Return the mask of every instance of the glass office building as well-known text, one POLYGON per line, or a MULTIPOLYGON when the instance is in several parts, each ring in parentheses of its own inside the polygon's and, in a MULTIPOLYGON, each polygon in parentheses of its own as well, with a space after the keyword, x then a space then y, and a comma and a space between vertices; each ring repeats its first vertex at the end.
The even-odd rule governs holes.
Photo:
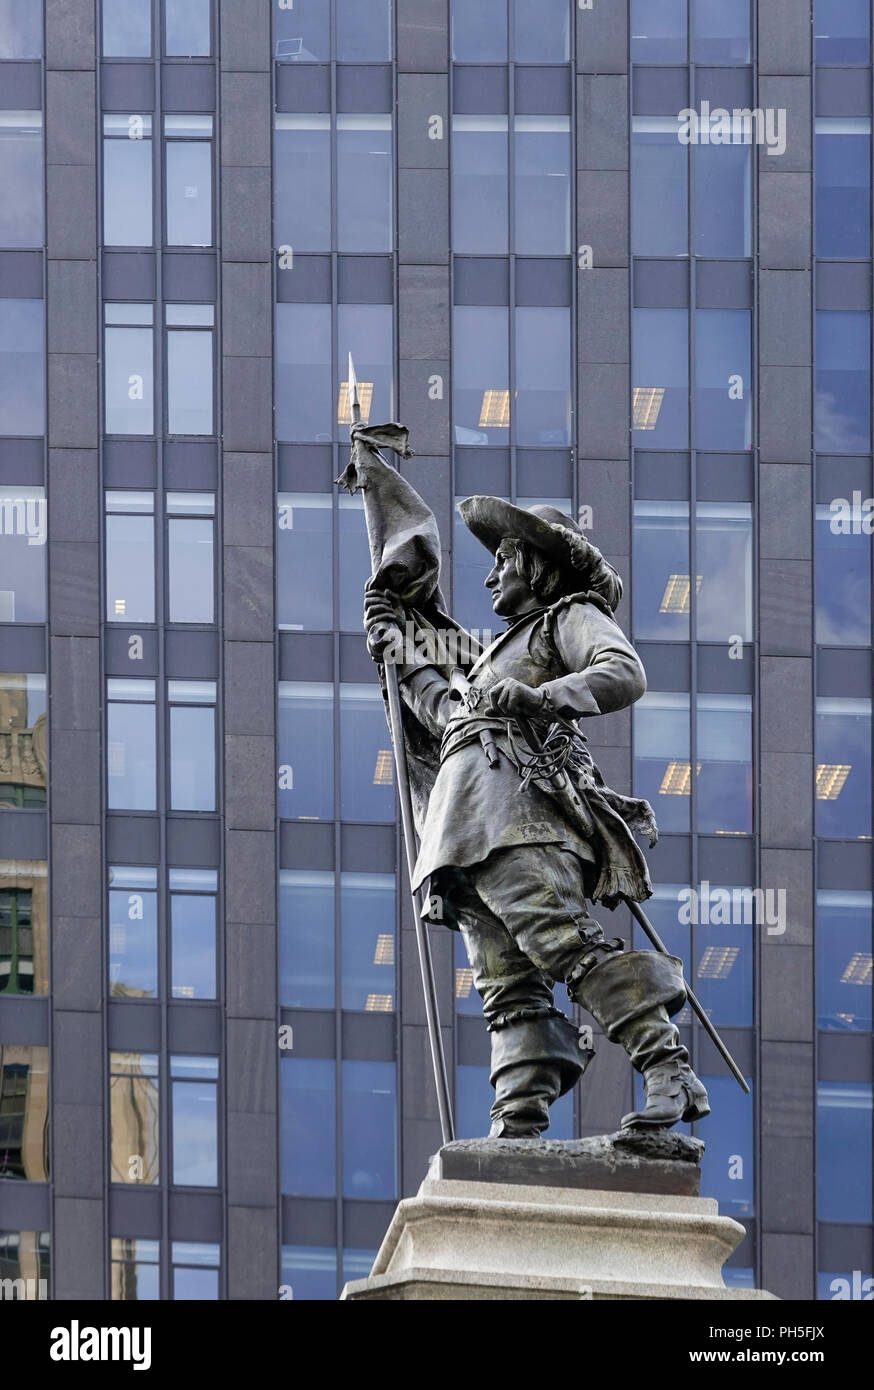
MULTIPOLYGON (((868 0, 594 0, 0 0, 0 1001, 0 1274, 57 1299, 330 1299, 368 1269, 399 1197, 415 1191, 440 1140, 383 705, 361 631, 361 589, 370 569, 361 499, 337 494, 351 423, 346 354, 355 356, 365 420, 403 420, 418 455, 402 467, 439 518, 452 613, 479 632, 496 629, 482 584, 489 558, 454 519, 456 499, 481 492, 570 510, 628 581, 619 619, 642 653, 650 688, 635 708, 594 722, 590 747, 610 786, 651 800, 661 828, 649 911, 751 1083, 744 1098, 687 1008, 678 1020, 712 1096, 702 1188, 747 1229, 726 1278, 794 1299, 852 1297, 872 1274, 872 870, 871 11, 868 0)), ((431 936, 460 1136, 487 1128, 489 1044, 461 944, 440 928, 431 936)), ((625 1053, 596 1038, 599 1055, 582 1086, 554 1107, 553 1137, 610 1132, 635 1098, 625 1053)), ((606 930, 640 946, 628 912, 599 913, 606 930)))

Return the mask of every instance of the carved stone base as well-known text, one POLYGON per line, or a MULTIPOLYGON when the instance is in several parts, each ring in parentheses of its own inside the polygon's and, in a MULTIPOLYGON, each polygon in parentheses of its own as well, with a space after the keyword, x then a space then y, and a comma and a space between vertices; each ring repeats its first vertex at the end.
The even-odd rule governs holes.
POLYGON ((348 1301, 589 1299, 754 1300, 773 1297, 762 1291, 724 1287, 721 1268, 744 1236, 743 1226, 719 1214, 716 1201, 698 1197, 700 1142, 665 1133, 611 1136, 579 1141, 503 1140, 461 1141, 445 1146, 434 1158, 416 1197, 400 1202, 368 1279, 347 1283, 341 1298, 348 1301))

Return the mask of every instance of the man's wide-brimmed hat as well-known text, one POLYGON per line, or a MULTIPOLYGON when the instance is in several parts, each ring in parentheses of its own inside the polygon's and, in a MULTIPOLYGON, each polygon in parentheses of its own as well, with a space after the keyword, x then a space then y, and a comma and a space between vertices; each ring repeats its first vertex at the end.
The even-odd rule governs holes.
POLYGON ((614 612, 622 597, 622 580, 572 518, 553 506, 541 504, 525 509, 493 496, 475 495, 461 502, 458 509, 463 521, 480 542, 494 555, 503 539, 511 538, 528 542, 556 565, 562 575, 562 589, 565 594, 590 591, 600 596, 614 612))

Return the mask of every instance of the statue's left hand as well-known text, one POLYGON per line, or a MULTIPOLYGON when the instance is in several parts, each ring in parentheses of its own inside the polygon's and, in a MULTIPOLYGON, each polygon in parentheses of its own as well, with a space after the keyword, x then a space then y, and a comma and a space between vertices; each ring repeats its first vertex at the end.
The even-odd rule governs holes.
POLYGON ((543 711, 543 704, 541 691, 528 686, 513 678, 505 678, 498 681, 488 692, 483 712, 487 715, 532 717, 543 711))

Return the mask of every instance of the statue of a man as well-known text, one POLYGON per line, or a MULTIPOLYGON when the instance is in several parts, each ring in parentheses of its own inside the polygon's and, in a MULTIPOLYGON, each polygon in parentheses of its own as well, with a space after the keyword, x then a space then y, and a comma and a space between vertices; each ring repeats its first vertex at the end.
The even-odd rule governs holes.
MULTIPOLYGON (((463 935, 491 1038, 492 1137, 535 1137, 548 1127, 550 1104, 576 1084, 590 1057, 571 1021, 554 1005, 553 988, 558 981, 626 1052, 644 1080, 646 1108, 623 1117, 623 1128, 663 1128, 709 1114, 708 1098, 671 1019, 686 1001, 681 961, 652 951, 626 951, 621 940, 609 941, 587 910, 587 899, 612 907, 625 898, 638 902, 652 894, 646 864, 630 830, 656 831, 649 803, 624 798, 605 787, 577 722, 631 706, 647 689, 643 666, 612 616, 623 592, 620 578, 570 517, 546 505, 524 510, 494 497, 473 497, 460 505, 464 522, 495 557, 486 581, 495 611, 509 626, 464 672, 460 683, 427 653, 407 653, 398 670, 408 736, 420 751, 431 749, 431 772, 419 819, 421 840, 413 888, 426 884, 442 901, 444 919, 463 935), (556 794, 557 770, 573 784, 571 800, 556 794)), ((387 438, 359 431, 358 474, 353 463, 343 481, 385 492, 379 537, 368 513, 375 573, 364 602, 370 655, 382 661, 391 632, 407 623, 415 606, 394 585, 379 586, 378 560, 395 506, 425 505, 403 480, 384 483, 376 475, 373 447, 387 438)))

